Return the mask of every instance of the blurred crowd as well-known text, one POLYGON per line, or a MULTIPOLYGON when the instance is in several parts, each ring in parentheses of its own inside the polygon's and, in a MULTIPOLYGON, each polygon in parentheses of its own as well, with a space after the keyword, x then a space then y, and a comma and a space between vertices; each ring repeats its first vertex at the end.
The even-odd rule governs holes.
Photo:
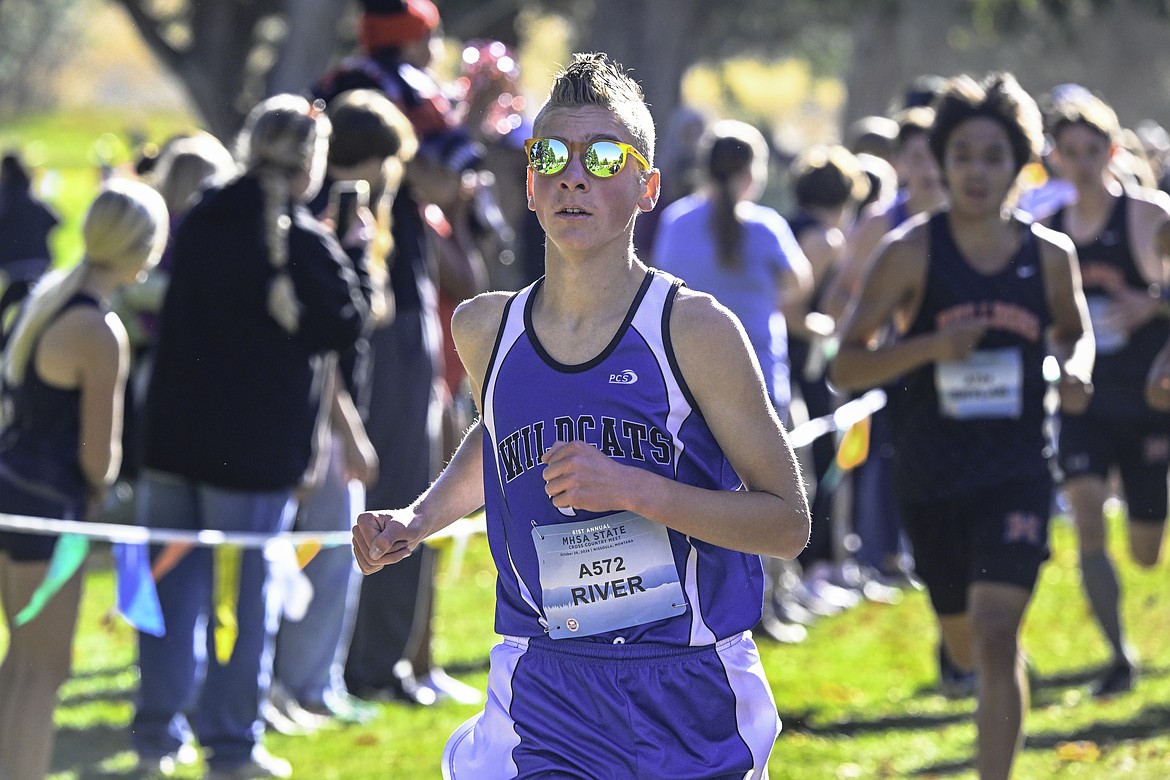
MULTIPOLYGON (((132 488, 132 521, 145 526, 230 531, 346 531, 362 509, 404 507, 431 483, 475 417, 475 405, 448 330, 455 305, 485 290, 519 290, 543 274, 543 237, 524 190, 525 140, 532 134, 514 53, 497 40, 467 41, 457 83, 441 83, 431 66, 441 32, 438 11, 428 0, 368 0, 359 25, 360 49, 300 93, 260 101, 230 146, 206 132, 173 136, 127 171, 111 171, 85 220, 85 258, 65 280, 48 245, 60 217, 35 194, 34 175, 13 152, 0 165, 0 323, 4 340, 4 432, 0 439, 0 512, 75 519, 109 515, 114 485, 132 488)), ((792 154, 749 124, 682 109, 663 126, 657 162, 664 182, 658 208, 638 221, 634 240, 641 259, 714 296, 741 318, 777 412, 790 430, 834 411, 861 393, 841 390, 827 376, 843 342, 839 324, 855 313, 893 232, 948 207, 949 186, 931 142, 936 108, 949 80, 926 75, 896 92, 887 115, 862 118, 834 138, 792 154), (756 274, 744 281, 738 257, 756 274), (787 204, 782 215, 760 201, 787 204)), ((140 680, 131 737, 142 764, 168 774, 203 759, 212 777, 286 777, 293 769, 262 746, 265 728, 295 734, 373 718, 378 701, 478 703, 483 693, 448 675, 432 656, 437 556, 431 547, 363 579, 347 547, 321 548, 303 567, 314 597, 298 606, 278 586, 263 550, 244 550, 238 563, 237 636, 226 654, 216 641, 215 573, 223 561, 210 548, 157 548, 153 568, 167 632, 139 637, 140 680)), ((1103 508, 1110 499, 1128 500, 1132 555, 1145 566, 1157 563, 1165 518, 1169 428, 1140 393, 1150 361, 1166 340, 1170 207, 1170 135, 1152 120, 1124 129, 1100 96, 1070 83, 1037 98, 1046 129, 1042 153, 1025 165, 1005 206, 1016 218, 1064 231, 1077 247, 1100 368, 1131 376, 1114 409, 1093 408, 1103 422, 1066 427, 1052 405, 1044 427, 1051 450, 1092 442, 1051 462, 1062 487, 1050 510, 1069 515, 1077 525, 1086 595, 1114 657, 1093 692, 1114 695, 1134 685, 1138 666, 1119 617, 1122 594, 1106 549, 1103 508), (1137 376, 1119 355, 1138 341, 1151 345, 1137 376), (1093 252, 1133 254, 1112 272, 1093 252), (1102 428, 1125 429, 1105 443, 1102 428)), ((897 604, 905 590, 923 588, 893 477, 898 422, 883 408, 866 422, 867 458, 842 465, 841 432, 822 435, 799 451, 812 504, 812 539, 798 560, 768 562, 769 587, 757 636, 798 644, 819 621, 868 601, 897 604)), ((12 619, 47 572, 53 538, 0 533, 0 593, 12 638, 0 675, 0 779, 41 778, 52 751, 52 707, 67 672, 81 583, 61 591, 53 608, 16 630, 12 619)), ((972 696, 978 681, 970 659, 954 659, 942 641, 934 648, 945 695, 972 696)))

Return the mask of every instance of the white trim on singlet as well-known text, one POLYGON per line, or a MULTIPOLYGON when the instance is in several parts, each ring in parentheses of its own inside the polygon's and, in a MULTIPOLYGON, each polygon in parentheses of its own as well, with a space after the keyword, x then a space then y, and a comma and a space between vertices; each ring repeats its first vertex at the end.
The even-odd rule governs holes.
MULTIPOLYGON (((501 495, 504 495, 505 479, 500 470, 500 460, 495 451, 498 441, 494 413, 494 397, 500 366, 519 339, 524 336, 524 314, 533 286, 528 286, 516 294, 507 309, 507 316, 500 326, 498 345, 484 385, 483 398, 483 423, 492 445, 492 457, 500 487, 501 495)), ((517 569, 505 534, 503 540, 508 556, 508 562, 522 598, 537 616, 541 625, 547 630, 547 620, 517 569)))
MULTIPOLYGON (((523 312, 532 289, 528 287, 515 294, 507 308, 507 318, 500 324, 498 343, 488 374, 485 378, 483 393, 483 423, 494 444, 497 440, 494 412, 494 397, 500 366, 515 344, 524 335, 524 319, 523 312)), ((498 458, 493 458, 501 487, 505 484, 503 476, 499 471, 500 467, 498 458)))
POLYGON ((684 587, 686 598, 691 607, 691 622, 689 644, 693 646, 709 645, 715 642, 717 638, 703 618, 703 612, 698 585, 698 552, 689 536, 687 540, 690 545, 686 562, 686 576, 684 587))
POLYGON ((675 453, 674 461, 675 479, 685 446, 679 435, 683 423, 693 412, 683 392, 678 378, 674 374, 667 356, 662 325, 665 304, 672 287, 671 280, 660 274, 655 274, 639 307, 632 319, 631 326, 642 335, 656 362, 666 384, 668 405, 667 430, 673 442, 675 453))
MULTIPOLYGON (((673 287, 673 278, 656 272, 631 324, 643 338, 654 357, 665 383, 668 405, 666 426, 674 447, 674 478, 678 478, 678 467, 685 449, 681 434, 682 425, 696 410, 692 408, 682 388, 680 377, 676 376, 667 355, 663 324, 666 301, 673 287)), ((684 590, 692 612, 689 644, 704 645, 714 643, 717 637, 704 620, 698 586, 697 566, 698 558, 692 539, 685 536, 690 547, 687 556, 684 590)))
POLYGON ((491 650, 487 700, 484 710, 472 717, 455 730, 444 746, 441 762, 443 780, 481 780, 486 777, 495 780, 505 780, 518 777, 519 771, 512 753, 522 743, 510 711, 515 692, 514 682, 517 666, 528 649, 528 637, 505 636, 502 642, 491 650))

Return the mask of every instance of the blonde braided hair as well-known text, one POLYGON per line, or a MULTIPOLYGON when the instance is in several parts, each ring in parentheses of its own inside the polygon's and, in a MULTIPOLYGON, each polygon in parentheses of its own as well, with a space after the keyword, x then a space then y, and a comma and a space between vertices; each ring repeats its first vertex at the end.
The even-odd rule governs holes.
POLYGON ((264 100, 250 112, 239 140, 239 156, 248 172, 257 176, 264 197, 263 212, 269 263, 275 272, 269 284, 267 305, 270 316, 288 333, 296 333, 299 328, 302 306, 288 271, 288 237, 291 226, 290 201, 291 183, 298 175, 309 175, 311 183, 309 189, 313 191, 319 186, 324 169, 330 131, 329 121, 319 106, 293 94, 280 94, 264 100))

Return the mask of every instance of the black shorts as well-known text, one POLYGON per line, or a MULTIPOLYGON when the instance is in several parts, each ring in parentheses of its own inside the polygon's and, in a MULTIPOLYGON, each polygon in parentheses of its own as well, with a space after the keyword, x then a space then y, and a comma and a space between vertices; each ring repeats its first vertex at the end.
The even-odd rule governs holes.
POLYGON ((912 544, 916 572, 927 588, 935 612, 940 615, 955 615, 967 612, 969 587, 976 582, 992 582, 1016 585, 1030 592, 1034 589, 1041 564, 1049 557, 1048 532, 1053 486, 1048 478, 1024 482, 1008 483, 927 504, 902 504, 904 528, 912 544))
MULTIPOLYGON (((0 473, 0 513, 54 519, 80 519, 80 507, 68 505, 61 501, 37 494, 0 473)), ((58 536, 54 534, 38 534, 10 531, 0 531, 0 550, 4 551, 11 560, 22 562, 40 562, 50 560, 58 536)))
POLYGON ((1166 520, 1168 508, 1167 474, 1170 469, 1170 431, 1138 421, 1111 420, 1089 415, 1066 415, 1061 418, 1058 453, 1060 467, 1065 480, 1084 475, 1093 475, 1106 479, 1111 466, 1117 465, 1130 520, 1140 522, 1162 523, 1166 520))

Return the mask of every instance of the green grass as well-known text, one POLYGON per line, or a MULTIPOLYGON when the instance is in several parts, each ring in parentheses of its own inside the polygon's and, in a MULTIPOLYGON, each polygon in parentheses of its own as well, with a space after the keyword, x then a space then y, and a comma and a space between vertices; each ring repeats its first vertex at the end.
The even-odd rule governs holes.
MULTIPOLYGON (((912 593, 899 605, 868 604, 816 624, 804 644, 786 647, 761 640, 762 657, 785 725, 769 764, 774 778, 974 778, 972 701, 948 701, 933 692, 936 631, 923 593, 912 593)), ((1072 533, 1064 522, 1053 526, 1054 552, 1027 618, 1024 640, 1039 676, 1027 725, 1028 743, 1017 764, 1016 778, 1170 778, 1170 594, 1165 567, 1140 572, 1120 553, 1128 622, 1145 670, 1137 691, 1102 703, 1087 697, 1087 684, 1108 655, 1081 597, 1072 533)), ((53 780, 136 777, 127 731, 137 677, 133 632, 109 613, 113 600, 111 575, 100 553, 91 564, 75 654, 75 673, 62 692, 53 780)), ((300 737, 269 736, 269 748, 292 761, 299 778, 348 780, 439 777, 438 759, 448 734, 478 708, 445 703, 427 710, 387 702, 372 723, 300 737)), ((483 689, 493 634, 494 570, 483 538, 472 541, 456 572, 452 552, 445 553, 440 573, 435 649, 438 660, 461 679, 483 689)), ((1112 519, 1115 540, 1121 538, 1120 520, 1112 519)))

